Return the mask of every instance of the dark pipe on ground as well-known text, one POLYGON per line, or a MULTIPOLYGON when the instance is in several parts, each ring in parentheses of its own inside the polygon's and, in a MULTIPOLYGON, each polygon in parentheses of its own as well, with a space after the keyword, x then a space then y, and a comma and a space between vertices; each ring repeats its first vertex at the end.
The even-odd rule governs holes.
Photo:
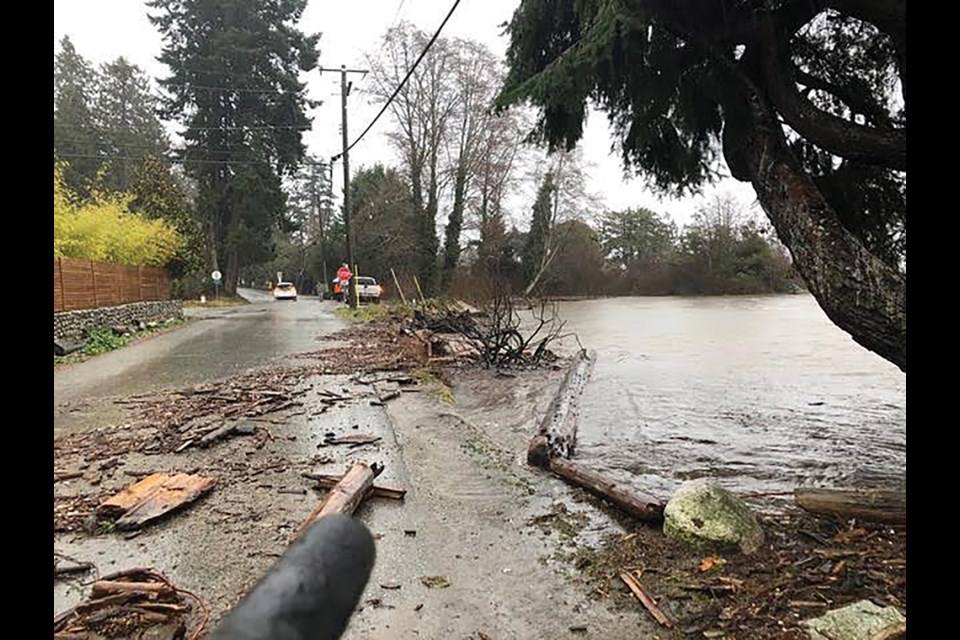
POLYGON ((270 571, 224 619, 212 636, 212 640, 337 640, 344 631, 368 581, 375 559, 374 539, 363 525, 346 516, 330 515, 322 517, 291 545, 270 571))

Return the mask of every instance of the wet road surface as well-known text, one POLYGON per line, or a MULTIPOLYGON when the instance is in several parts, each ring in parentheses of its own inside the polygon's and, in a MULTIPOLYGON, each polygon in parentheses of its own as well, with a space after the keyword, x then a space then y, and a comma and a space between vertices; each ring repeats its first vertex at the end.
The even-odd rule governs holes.
POLYGON ((116 416, 90 410, 97 398, 124 396, 193 384, 237 373, 246 369, 283 361, 286 355, 321 348, 322 338, 346 325, 331 312, 338 306, 333 302, 320 302, 314 297, 302 297, 297 301, 274 301, 269 293, 243 289, 240 293, 250 301, 249 305, 216 309, 187 309, 184 314, 196 320, 188 326, 56 371, 54 375, 54 437, 76 428, 83 428, 116 416))

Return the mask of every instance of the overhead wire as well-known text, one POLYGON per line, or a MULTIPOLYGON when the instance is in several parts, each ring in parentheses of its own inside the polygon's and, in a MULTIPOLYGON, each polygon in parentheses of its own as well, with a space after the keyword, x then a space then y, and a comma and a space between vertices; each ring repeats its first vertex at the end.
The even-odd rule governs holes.
POLYGON ((441 24, 417 59, 408 71, 403 79, 386 102, 378 113, 359 136, 342 152, 334 156, 331 160, 335 161, 354 148, 372 128, 387 109, 402 89, 433 45, 458 6, 461 0, 455 0, 451 8, 441 24))

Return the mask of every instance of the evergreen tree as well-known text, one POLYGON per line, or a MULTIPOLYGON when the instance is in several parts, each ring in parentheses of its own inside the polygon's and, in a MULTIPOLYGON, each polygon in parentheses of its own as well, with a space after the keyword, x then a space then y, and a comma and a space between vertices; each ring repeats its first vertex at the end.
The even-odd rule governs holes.
POLYGON ((96 94, 97 74, 93 66, 77 52, 68 36, 61 39, 60 48, 54 59, 54 155, 67 162, 63 175, 64 182, 73 191, 83 196, 89 195, 89 187, 99 168, 100 162, 96 157, 98 153, 98 134, 94 112, 94 102, 96 94))
POLYGON ((524 273, 527 282, 531 282, 544 267, 548 259, 549 239, 553 214, 553 197, 555 189, 552 172, 547 171, 538 190, 537 198, 533 206, 530 230, 527 234, 523 249, 522 258, 524 273))
POLYGON ((273 255, 272 230, 285 226, 285 203, 281 178, 296 169, 304 154, 302 132, 311 126, 305 112, 309 104, 299 74, 316 68, 318 36, 304 34, 295 26, 306 6, 306 0, 154 0, 147 5, 156 11, 150 18, 166 40, 160 60, 170 68, 170 76, 160 82, 170 94, 163 104, 165 116, 178 120, 185 128, 185 163, 198 188, 198 207, 209 243, 209 267, 224 271, 224 291, 235 294, 241 267, 269 260, 273 255))

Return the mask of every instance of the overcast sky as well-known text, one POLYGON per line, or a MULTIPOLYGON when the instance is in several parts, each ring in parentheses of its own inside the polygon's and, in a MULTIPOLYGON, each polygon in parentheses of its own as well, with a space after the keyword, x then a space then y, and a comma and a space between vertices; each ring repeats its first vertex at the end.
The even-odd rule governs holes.
MULTIPOLYGON (((378 52, 382 33, 397 21, 407 21, 432 35, 451 6, 446 0, 362 0, 330 1, 311 0, 300 24, 306 33, 320 33, 320 67, 364 67, 365 54, 378 52)), ((167 76, 167 67, 157 62, 163 41, 148 20, 146 3, 138 0, 54 0, 54 50, 63 36, 68 35, 81 55, 97 64, 123 56, 155 77, 167 76)), ((679 224, 686 224, 702 199, 658 200, 640 178, 625 180, 617 152, 611 150, 612 139, 604 114, 594 113, 588 120, 581 146, 589 168, 590 190, 598 194, 609 209, 643 206, 668 214, 679 224)), ((444 35, 477 39, 502 58, 508 44, 500 26, 511 17, 520 0, 463 0, 444 30, 444 35)), ((304 135, 309 152, 327 158, 340 151, 340 73, 313 73, 306 77, 310 97, 325 103, 313 112, 313 129, 304 135)), ((378 162, 394 163, 394 155, 384 134, 392 125, 386 113, 361 143, 351 151, 351 170, 378 162)), ((348 130, 351 142, 380 110, 363 95, 364 80, 354 76, 357 92, 351 95, 348 130)), ((748 205, 756 199, 750 186, 729 179, 706 193, 707 198, 716 191, 729 192, 748 205)), ((334 183, 335 194, 342 190, 342 169, 337 166, 334 183)), ((527 210, 513 212, 523 227, 527 210)))

